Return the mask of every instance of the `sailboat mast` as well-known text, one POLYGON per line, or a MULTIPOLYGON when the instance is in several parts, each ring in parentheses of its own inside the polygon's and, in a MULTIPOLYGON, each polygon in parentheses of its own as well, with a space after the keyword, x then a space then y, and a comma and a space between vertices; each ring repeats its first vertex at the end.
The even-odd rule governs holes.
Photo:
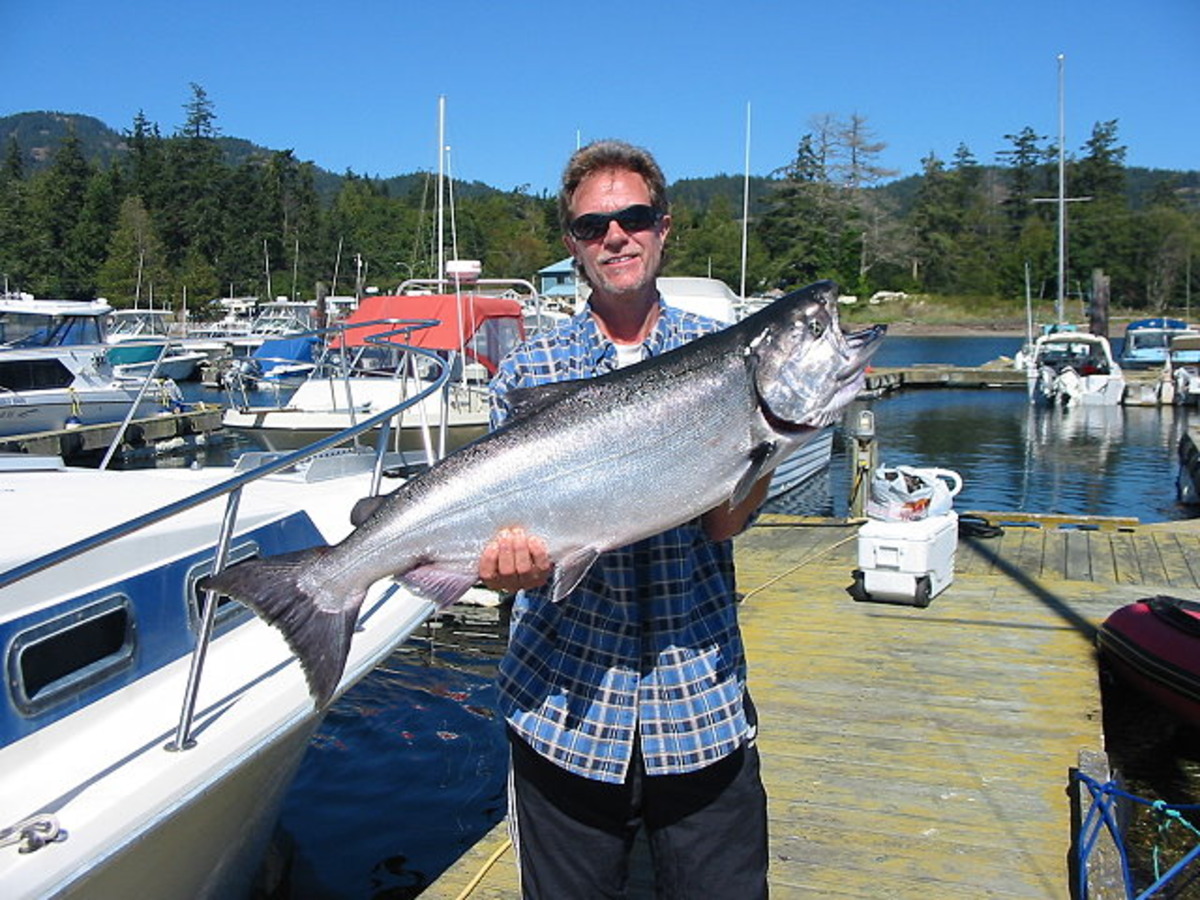
POLYGON ((1056 322, 1064 323, 1065 289, 1066 232, 1065 161, 1065 124, 1064 77, 1065 55, 1060 53, 1057 57, 1058 63, 1058 167, 1057 272, 1056 322))
POLYGON ((744 305, 746 298, 746 284, 748 249, 748 220, 749 198, 750 166, 751 103, 747 101, 746 110, 745 149, 743 203, 741 257, 740 295, 744 305))
POLYGON ((437 274, 439 288, 445 277, 444 228, 444 202, 443 197, 445 188, 444 179, 445 137, 445 98, 443 94, 439 97, 438 112, 438 184, 436 205, 437 227, 437 253, 438 259, 437 274))

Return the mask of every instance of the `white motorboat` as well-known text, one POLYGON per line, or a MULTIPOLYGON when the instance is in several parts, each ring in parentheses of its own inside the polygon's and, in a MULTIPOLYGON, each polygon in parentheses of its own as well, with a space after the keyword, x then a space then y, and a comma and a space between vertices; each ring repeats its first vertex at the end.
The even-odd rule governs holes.
POLYGON ((1181 405, 1194 406, 1200 405, 1200 334, 1175 335, 1170 343, 1168 368, 1174 388, 1174 402, 1181 405))
POLYGON ((119 378, 157 376, 179 382, 196 378, 200 364, 209 358, 207 352, 184 346, 169 333, 172 315, 168 310, 133 310, 114 310, 109 324, 107 340, 110 346, 108 359, 119 378))
POLYGON ((1074 331, 1057 330, 1038 336, 1025 362, 1029 398, 1034 404, 1052 406, 1116 406, 1122 402, 1126 385, 1123 372, 1113 356, 1109 342, 1103 336, 1074 331))
POLYGON ((136 401, 138 416, 150 416, 177 408, 183 400, 176 385, 168 379, 157 379, 145 386, 145 378, 120 378, 109 362, 104 318, 113 310, 103 301, 88 302, 37 300, 25 295, 0 299, 0 417, 0 437, 58 430, 74 426, 121 422, 136 401))
POLYGON ((417 347, 440 354, 453 368, 444 390, 407 409, 402 417, 392 424, 393 448, 418 461, 430 462, 488 432, 489 410, 485 380, 522 335, 522 304, 519 299, 476 292, 453 294, 402 294, 364 298, 358 310, 332 329, 323 363, 281 406, 255 406, 236 402, 224 413, 223 425, 269 450, 296 449, 341 430, 403 400, 427 384, 428 368, 407 347, 417 347), (403 346, 388 339, 389 332, 403 346))
MULTIPOLYGON (((0 469, 7 521, 20 523, 20 539, 0 544, 0 647, 4 648, 5 689, 0 694, 0 883, 10 897, 246 897, 289 783, 319 718, 298 663, 280 634, 239 604, 201 595, 196 582, 219 564, 255 554, 269 555, 340 539, 351 530, 350 513, 355 500, 374 493, 373 455, 332 451, 293 466, 291 457, 234 474, 185 469, 105 471, 66 468, 56 461, 14 455, 0 469), (239 487, 241 502, 225 505, 225 492, 239 487)), ((339 694, 372 669, 432 613, 433 605, 386 580, 373 586, 360 616, 339 694)))

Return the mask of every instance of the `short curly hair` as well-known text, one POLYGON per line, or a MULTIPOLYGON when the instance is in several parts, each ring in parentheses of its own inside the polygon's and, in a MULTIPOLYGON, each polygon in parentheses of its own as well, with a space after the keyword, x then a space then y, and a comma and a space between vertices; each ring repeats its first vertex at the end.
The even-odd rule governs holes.
POLYGON ((618 140, 600 140, 582 147, 571 156, 564 170, 558 198, 558 212, 561 229, 566 232, 571 220, 570 205, 574 194, 583 180, 593 173, 607 170, 628 171, 641 175, 648 187, 652 207, 665 215, 670 212, 664 173, 648 150, 618 140))

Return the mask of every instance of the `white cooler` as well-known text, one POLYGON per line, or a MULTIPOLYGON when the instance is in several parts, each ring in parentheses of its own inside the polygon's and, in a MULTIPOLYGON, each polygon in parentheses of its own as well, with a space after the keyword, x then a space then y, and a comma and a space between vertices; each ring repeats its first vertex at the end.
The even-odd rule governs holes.
POLYGON ((859 529, 857 541, 858 568, 854 573, 854 584, 848 590, 855 600, 892 602, 924 607, 952 582, 958 534, 958 516, 952 509, 945 514, 912 521, 892 521, 870 520, 859 529))

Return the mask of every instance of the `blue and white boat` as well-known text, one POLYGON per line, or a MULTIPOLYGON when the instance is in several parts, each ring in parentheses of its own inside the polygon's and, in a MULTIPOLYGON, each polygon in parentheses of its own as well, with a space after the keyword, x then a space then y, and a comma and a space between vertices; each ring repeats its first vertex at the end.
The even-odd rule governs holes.
POLYGON ((1193 335, 1198 333, 1183 320, 1163 317, 1155 317, 1131 321, 1127 326, 1119 361, 1124 369, 1142 369, 1161 366, 1166 363, 1172 339, 1178 335, 1193 335))
MULTIPOLYGON (((0 694, 0 884, 8 897, 247 897, 282 800, 321 713, 314 706, 300 668, 281 634, 243 607, 199 591, 198 579, 229 561, 338 541, 351 530, 350 513, 356 499, 376 493, 381 477, 374 455, 329 448, 347 435, 282 459, 258 455, 239 472, 179 469, 112 471, 67 468, 57 459, 0 456, 0 488, 7 522, 20 524, 20 537, 0 543, 0 641, 5 678, 0 694)), ((358 622, 339 693, 370 671, 432 613, 434 605, 385 580, 372 587, 358 622)))

